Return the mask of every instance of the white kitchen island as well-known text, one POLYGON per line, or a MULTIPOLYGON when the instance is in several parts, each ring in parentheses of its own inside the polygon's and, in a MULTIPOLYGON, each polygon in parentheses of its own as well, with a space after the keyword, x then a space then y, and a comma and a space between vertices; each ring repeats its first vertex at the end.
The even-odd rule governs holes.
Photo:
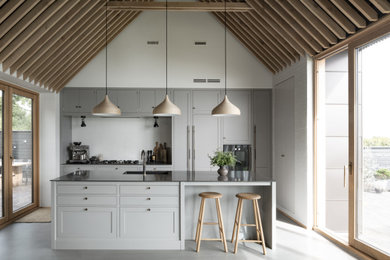
MULTIPOLYGON (((79 175, 68 174, 52 180, 52 249, 116 249, 120 250, 133 249, 149 250, 154 249, 180 250, 185 248, 185 241, 189 239, 193 240, 200 200, 197 194, 203 191, 215 191, 223 193, 221 203, 227 240, 230 240, 237 200, 234 195, 240 192, 258 192, 262 197, 260 202, 266 245, 271 248, 275 248, 275 225, 276 217, 275 182, 271 180, 257 181, 253 179, 254 173, 244 172, 231 172, 226 178, 221 178, 214 172, 195 172, 173 171, 162 174, 150 174, 145 177, 138 173, 124 175, 117 172, 103 171, 96 170, 83 172, 79 175)), ((214 200, 209 200, 206 205, 205 220, 216 220, 214 200)), ((253 210, 250 203, 245 204, 243 222, 253 223, 253 210)), ((209 227, 203 231, 204 237, 217 237, 217 227, 209 227)), ((254 233, 246 227, 241 230, 240 237, 250 238, 254 233)))

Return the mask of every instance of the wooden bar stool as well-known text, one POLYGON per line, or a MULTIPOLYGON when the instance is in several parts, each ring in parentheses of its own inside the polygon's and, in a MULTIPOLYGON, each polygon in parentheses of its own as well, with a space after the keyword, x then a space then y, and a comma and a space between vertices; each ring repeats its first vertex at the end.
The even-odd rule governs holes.
POLYGON ((228 252, 227 246, 224 229, 222 216, 220 203, 220 199, 222 196, 222 194, 215 192, 203 192, 198 195, 202 198, 201 201, 199 215, 198 220, 195 240, 197 245, 196 246, 196 252, 199 252, 201 240, 208 241, 222 241, 222 242, 224 246, 225 252, 228 252), (204 215, 204 211, 206 199, 215 199, 218 222, 203 222, 204 215), (207 238, 203 239, 201 238, 203 225, 218 225, 219 229, 220 238, 207 238))
POLYGON ((235 254, 237 251, 239 241, 244 242, 253 242, 262 244, 263 252, 264 256, 266 254, 266 250, 264 237, 262 225, 260 212, 258 204, 258 200, 262 198, 260 195, 252 193, 240 193, 235 195, 237 196, 238 200, 233 230, 232 238, 231 242, 234 243, 234 235, 235 237, 235 241, 234 252, 235 254), (252 200, 253 207, 255 220, 255 224, 241 224, 243 204, 243 200, 252 200), (238 240, 238 236, 239 232, 241 226, 252 226, 256 227, 257 240, 238 240))

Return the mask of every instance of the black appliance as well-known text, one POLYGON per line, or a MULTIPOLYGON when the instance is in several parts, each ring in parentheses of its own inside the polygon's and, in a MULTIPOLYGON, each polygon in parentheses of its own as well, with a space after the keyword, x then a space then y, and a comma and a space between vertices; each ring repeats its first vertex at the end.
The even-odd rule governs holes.
POLYGON ((236 166, 232 167, 230 167, 230 170, 239 171, 250 171, 251 169, 251 145, 245 145, 235 144, 233 145, 224 145, 223 147, 223 151, 226 152, 232 152, 235 156, 237 160, 236 166))

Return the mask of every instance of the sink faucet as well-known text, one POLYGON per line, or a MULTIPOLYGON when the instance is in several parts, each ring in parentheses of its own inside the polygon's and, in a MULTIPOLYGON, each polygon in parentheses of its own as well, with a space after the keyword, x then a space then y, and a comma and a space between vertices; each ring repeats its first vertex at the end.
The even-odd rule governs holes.
POLYGON ((141 158, 143 161, 143 176, 146 177, 146 157, 145 152, 143 149, 141 153, 141 158))

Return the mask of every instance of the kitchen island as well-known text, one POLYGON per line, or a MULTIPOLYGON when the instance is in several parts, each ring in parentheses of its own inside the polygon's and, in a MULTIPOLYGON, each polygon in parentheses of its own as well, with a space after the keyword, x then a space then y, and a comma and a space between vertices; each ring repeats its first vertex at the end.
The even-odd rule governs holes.
MULTIPOLYGON (((170 171, 157 174, 151 173, 145 176, 136 172, 127 174, 110 171, 96 170, 68 174, 52 180, 52 249, 185 249, 185 240, 194 239, 200 200, 198 193, 205 191, 214 191, 222 193, 221 205, 227 239, 229 241, 231 236, 237 200, 234 194, 242 192, 255 192, 261 195, 260 206, 266 244, 269 248, 275 248, 275 227, 276 215, 275 180, 254 180, 255 173, 247 172, 231 172, 225 177, 220 177, 214 172, 204 172, 170 171)), ((205 210, 205 221, 215 222, 216 216, 214 201, 208 201, 205 210)), ((251 203, 245 203, 242 223, 254 223, 251 203)), ((203 237, 218 237, 217 227, 207 227, 203 233, 203 237)), ((239 234, 240 238, 249 238, 254 236, 255 232, 249 227, 244 227, 239 234)))

